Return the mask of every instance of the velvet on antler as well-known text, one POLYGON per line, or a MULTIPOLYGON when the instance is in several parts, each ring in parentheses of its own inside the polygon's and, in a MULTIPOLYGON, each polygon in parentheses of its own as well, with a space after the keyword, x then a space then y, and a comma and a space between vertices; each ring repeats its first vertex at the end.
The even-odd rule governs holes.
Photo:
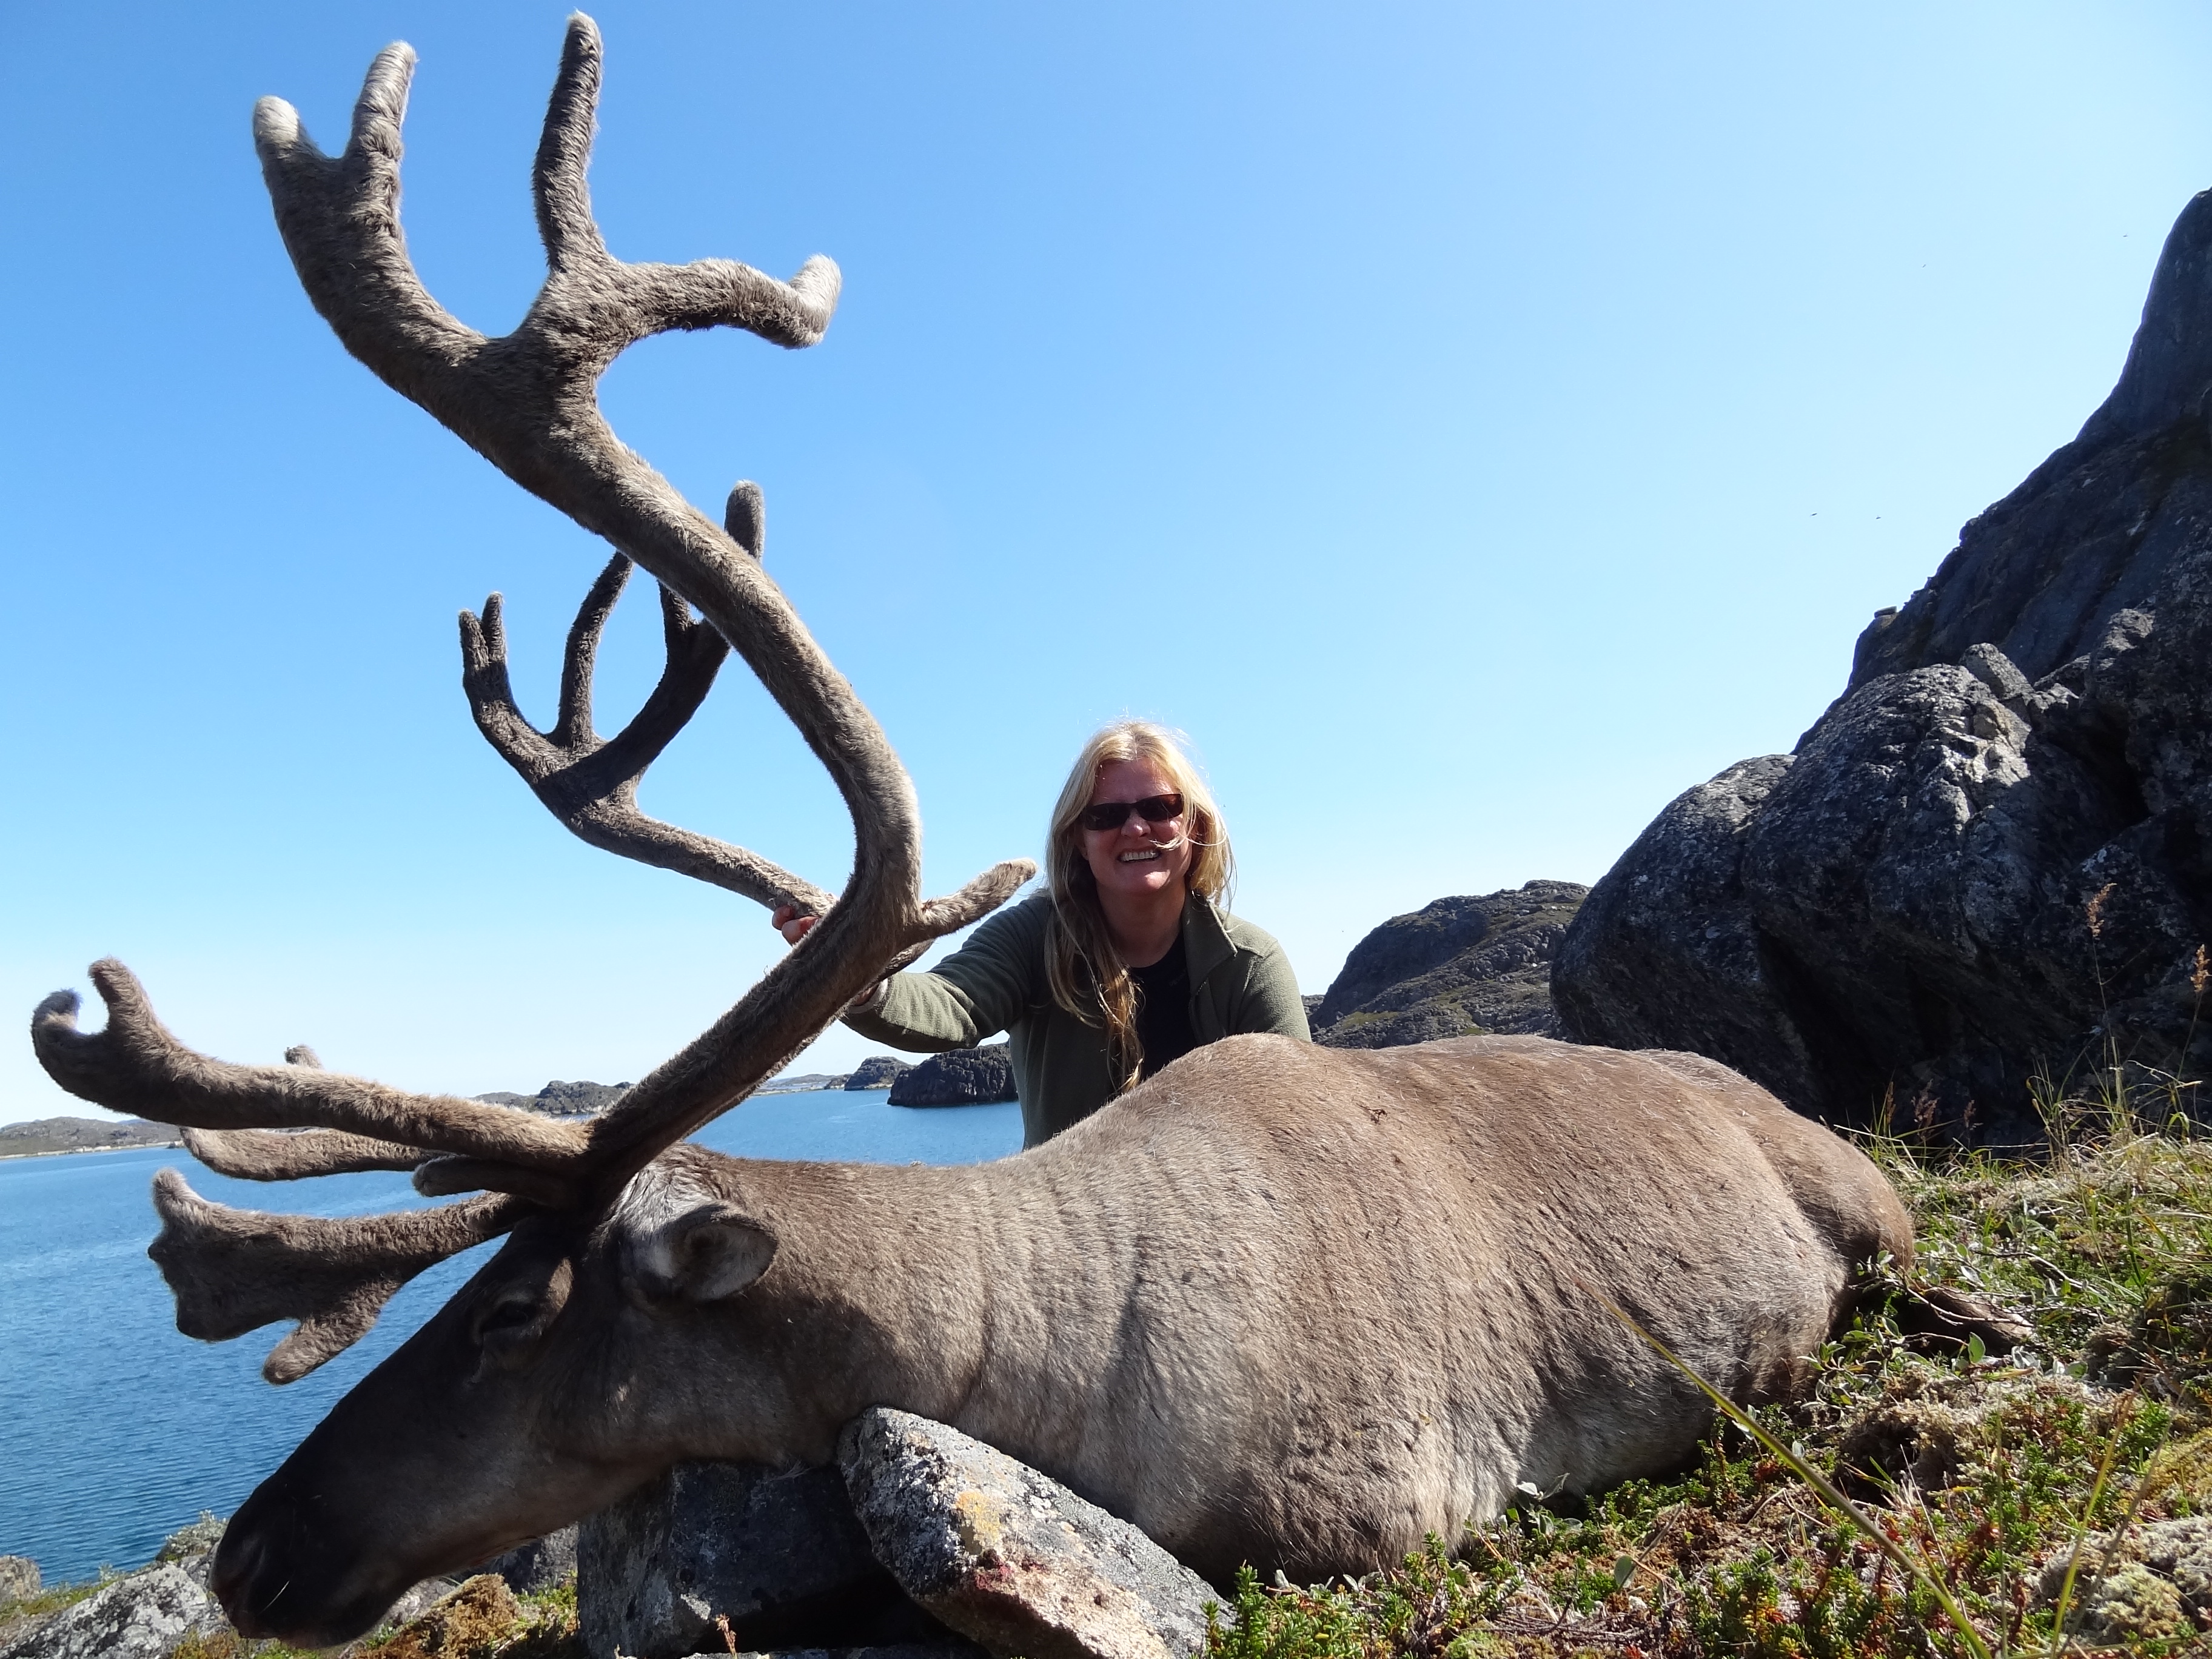
POLYGON ((732 326, 794 349, 823 337, 841 287, 834 263, 810 258, 787 283, 724 259, 678 266, 616 261, 598 233, 586 179, 602 63, 596 27, 572 16, 533 168, 532 190, 549 275, 514 331, 488 338, 439 307, 415 273, 398 222, 400 132, 415 55, 402 44, 379 53, 365 81, 345 150, 332 158, 313 145, 290 105, 266 98, 255 108, 254 134, 279 229, 308 297, 354 356, 529 490, 612 544, 614 556, 585 599, 568 637, 558 715, 550 733, 529 726, 510 693, 499 597, 462 621, 465 689, 480 728, 562 823, 591 843, 822 921, 724 1016, 587 1126, 447 1096, 417 1096, 315 1067, 232 1066, 194 1053, 160 1026, 138 982, 116 962, 96 963, 91 975, 109 1011, 105 1030, 79 1031, 74 993, 48 997, 32 1022, 37 1054, 63 1087, 102 1105, 187 1127, 192 1149, 219 1170, 263 1180, 370 1169, 411 1169, 419 1191, 505 1194, 438 1210, 337 1223, 225 1210, 195 1199, 174 1176, 156 1194, 167 1223, 155 1252, 179 1297, 180 1322, 197 1334, 233 1334, 283 1316, 303 1322, 270 1359, 271 1380, 295 1376, 360 1335, 398 1282, 438 1257, 510 1227, 532 1207, 588 1211, 607 1203, 635 1171, 771 1076, 884 974, 1000 905, 1035 872, 1028 860, 1002 862, 945 898, 921 897, 919 817, 910 784, 886 738, 763 569, 762 493, 739 483, 718 527, 613 435, 597 405, 598 378, 628 345, 667 330, 732 326), (745 848, 656 821, 636 805, 639 779, 698 708, 730 649, 743 658, 826 768, 852 813, 856 846, 852 878, 833 896, 745 848), (611 739, 592 730, 590 683, 600 632, 634 562, 660 583, 667 659, 660 682, 637 715, 611 739))
POLYGON ((332 1219, 237 1210, 199 1198, 176 1171, 164 1170, 155 1177, 155 1200, 165 1225, 147 1253, 161 1266, 176 1298, 178 1328, 207 1341, 228 1340, 281 1319, 300 1322, 264 1360, 264 1376, 278 1384, 298 1379, 365 1334, 390 1297, 406 1281, 435 1262, 512 1230, 527 1207, 514 1198, 480 1198, 440 1208, 332 1219))

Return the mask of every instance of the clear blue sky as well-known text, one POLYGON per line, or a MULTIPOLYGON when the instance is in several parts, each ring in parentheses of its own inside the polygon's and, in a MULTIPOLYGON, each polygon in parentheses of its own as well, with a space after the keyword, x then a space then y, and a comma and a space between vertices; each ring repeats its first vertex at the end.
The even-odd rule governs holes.
MULTIPOLYGON (((1786 749, 1842 684, 1856 630, 1930 573, 1963 523, 2073 433, 2116 376, 2165 229, 2212 172, 2212 14, 2186 5, 788 7, 602 4, 609 72, 593 187, 612 249, 633 259, 732 256, 783 274, 818 250, 842 264, 846 300, 823 346, 788 355, 742 336, 671 337, 633 351, 603 389, 615 428, 710 512, 740 475, 768 491, 770 568, 897 744, 921 795, 933 890, 1038 845, 1059 776, 1094 724, 1131 711, 1189 731, 1225 805, 1243 872, 1237 908, 1282 938, 1310 992, 1371 925, 1441 895, 1601 874, 1668 799, 1744 756, 1786 749)), ((433 292, 480 329, 510 327, 539 280, 526 174, 565 15, 559 4, 15 4, 0 64, 0 298, 9 393, 0 404, 0 668, 9 781, 0 852, 0 1001, 19 1012, 105 952, 131 962, 187 1042, 244 1060, 308 1041, 335 1066, 457 1092, 637 1077, 724 1008, 781 951, 757 908, 572 841, 476 736, 458 690, 453 614, 506 591, 525 708, 547 716, 562 629, 604 551, 349 360, 299 294, 270 224, 247 133, 252 100, 278 93, 333 149, 372 53, 402 37, 421 52, 404 174, 410 244, 433 292)), ((850 840, 835 792, 737 668, 647 785, 647 805, 838 885, 850 840)), ((634 706, 658 667, 645 593, 617 619, 602 711, 634 706)), ((73 1110, 17 1038, 0 1050, 0 1121, 73 1110)), ((841 1069, 868 1048, 839 1032, 799 1064, 841 1069)))

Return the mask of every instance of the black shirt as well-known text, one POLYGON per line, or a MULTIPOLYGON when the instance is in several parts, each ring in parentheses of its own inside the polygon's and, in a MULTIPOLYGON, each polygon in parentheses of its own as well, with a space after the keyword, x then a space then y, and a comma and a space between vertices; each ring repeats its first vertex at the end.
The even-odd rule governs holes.
POLYGON ((1129 969, 1139 992, 1137 1030, 1143 1053, 1139 1079, 1150 1078, 1170 1062, 1199 1046, 1189 1018, 1190 989, 1183 939, 1179 931, 1169 951, 1153 965, 1129 969))

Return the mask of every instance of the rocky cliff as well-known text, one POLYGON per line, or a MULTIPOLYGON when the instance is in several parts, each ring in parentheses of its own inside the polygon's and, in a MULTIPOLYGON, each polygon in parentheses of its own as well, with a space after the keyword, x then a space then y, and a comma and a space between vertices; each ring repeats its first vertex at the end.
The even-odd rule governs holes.
POLYGON ((1564 941, 1553 983, 1565 1030, 1584 1041, 1693 1048, 1743 1070, 1804 1111, 1861 1122, 1882 1103, 1971 1138, 2014 1139, 2033 1131, 2027 1083, 2122 1060, 2197 1075, 2212 1054, 2212 1026, 2197 1022, 2212 924, 2212 191, 2191 201, 2168 238, 2120 381, 2076 437, 1968 526, 1931 580, 1899 610, 1879 612, 1859 641, 1849 685, 1792 753, 1744 761, 1674 801, 1593 891, 1564 941))
POLYGON ((1516 889, 1481 896, 1439 898, 1419 911, 1392 918, 1371 931, 1354 947, 1325 996, 1308 1003, 1316 1042, 1339 1048, 1393 1047, 1476 1032, 1557 1034, 1549 988, 1552 957, 1588 890, 1572 883, 1535 881, 1516 889))
POLYGON ((887 1102, 894 1106, 934 1107, 996 1103, 1015 1100, 1017 1094, 1009 1052, 1006 1042, 935 1054, 903 1073, 892 1083, 887 1102))

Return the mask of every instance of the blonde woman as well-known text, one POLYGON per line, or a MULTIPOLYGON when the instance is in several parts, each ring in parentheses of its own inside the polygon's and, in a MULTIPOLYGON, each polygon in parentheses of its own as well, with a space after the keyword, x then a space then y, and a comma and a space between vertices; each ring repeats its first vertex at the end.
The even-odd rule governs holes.
MULTIPOLYGON (((1234 869, 1227 833, 1204 782, 1166 729, 1134 720, 1109 726, 1091 738, 1077 759, 1050 820, 1046 862, 1048 888, 983 921, 962 949, 932 969, 893 975, 847 1016, 847 1024, 871 1039, 914 1052, 969 1048, 1006 1030, 1024 1114, 1025 1146, 1041 1144, 1195 1047, 1232 1035, 1268 1031, 1308 1040, 1304 1006, 1290 964, 1272 937, 1222 908, 1234 869)), ((780 909, 772 920, 794 944, 814 921, 780 909)))

